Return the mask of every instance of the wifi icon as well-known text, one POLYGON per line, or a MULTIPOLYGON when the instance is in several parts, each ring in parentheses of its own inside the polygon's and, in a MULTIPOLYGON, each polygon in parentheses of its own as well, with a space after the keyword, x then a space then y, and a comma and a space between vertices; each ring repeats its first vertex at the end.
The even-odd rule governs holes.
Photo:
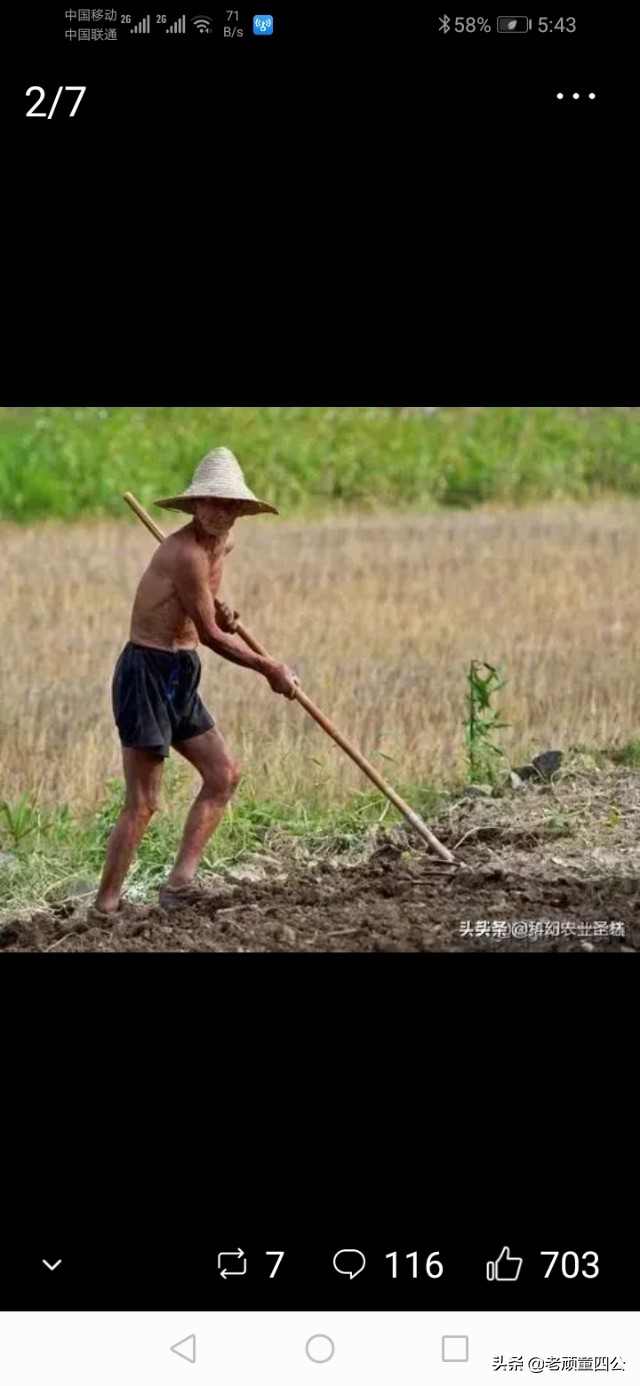
POLYGON ((192 21, 196 28, 202 33, 211 33, 212 18, 205 16, 196 16, 192 21))

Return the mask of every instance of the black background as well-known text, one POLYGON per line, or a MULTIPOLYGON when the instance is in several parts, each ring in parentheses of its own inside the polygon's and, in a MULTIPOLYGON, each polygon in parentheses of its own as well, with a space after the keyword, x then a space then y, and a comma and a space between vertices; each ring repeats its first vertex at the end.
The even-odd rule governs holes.
POLYGON ((50 959, 22 957, 12 985, 48 996, 46 1045, 33 1015, 13 1037, 5 1083, 9 1144, 3 1169, 4 1191, 0 1300, 5 1308, 404 1308, 633 1309, 637 1307, 637 1219, 632 1134, 634 1105, 625 1071, 633 1027, 623 1014, 628 976, 624 957, 539 957, 429 957, 427 967, 387 966, 387 958, 290 958, 238 957, 236 967, 211 967, 201 957, 77 957, 47 976, 50 959), (546 1250, 597 1251, 602 1271, 597 1279, 544 1277, 546 1250), (445 1274, 437 1281, 401 1276, 393 1282, 384 1254, 440 1251, 445 1274), (525 1262, 517 1283, 487 1282, 485 1266, 506 1245, 525 1262), (352 1282, 333 1272, 332 1256, 341 1247, 361 1247, 369 1263, 352 1282), (248 1254, 248 1277, 223 1281, 217 1276, 217 1253, 239 1247, 248 1254), (288 1252, 273 1282, 265 1277, 266 1250, 288 1252), (52 1274, 40 1262, 63 1260, 52 1274))
MULTIPOLYGON (((337 1239, 313 1238, 313 1205, 309 1205, 309 1235, 300 1242, 282 1235, 274 1220, 271 1234, 257 1239, 250 1226, 238 1240, 237 1229, 247 1226, 247 1214, 238 1210, 238 1220, 231 1227, 213 1214, 210 1227, 197 1228, 198 1218, 184 1212, 181 1230, 140 1237, 119 1230, 116 1239, 96 1234, 85 1240, 62 1235, 52 1247, 50 1238, 6 1249, 6 1269, 0 1283, 1 1302, 6 1310, 57 1308, 64 1310, 323 1310, 468 1310, 607 1311, 637 1310, 637 1292, 616 1240, 600 1240, 600 1275, 595 1279, 564 1279, 559 1258, 546 1282, 549 1257, 540 1257, 540 1246, 517 1234, 518 1216, 514 1216, 507 1233, 511 1256, 523 1257, 518 1282, 504 1283, 486 1280, 486 1258, 499 1256, 505 1242, 489 1228, 481 1234, 472 1228, 465 1239, 456 1226, 456 1213, 442 1221, 442 1237, 435 1220, 430 1239, 411 1238, 411 1231, 422 1231, 429 1220, 417 1214, 400 1239, 384 1240, 374 1218, 362 1236, 346 1237, 346 1247, 358 1246, 368 1261, 362 1273, 351 1280, 332 1269, 332 1257, 345 1243, 344 1228, 337 1227, 337 1239), (217 1270, 217 1255, 242 1247, 248 1274, 223 1279, 217 1270), (444 1272, 440 1279, 429 1279, 424 1271, 429 1250, 439 1250, 444 1272), (405 1248, 418 1251, 418 1279, 411 1278, 411 1264, 405 1260, 405 1248), (267 1257, 264 1250, 284 1250, 284 1257, 272 1281, 274 1257, 267 1257), (393 1280, 387 1250, 398 1250, 398 1279, 393 1280), (42 1260, 54 1265, 60 1256, 61 1264, 51 1272, 42 1260)), ((559 1250, 555 1228, 550 1230, 542 1250, 559 1250)), ((224 1258, 223 1267, 240 1268, 243 1260, 224 1258)), ((588 1220, 578 1231, 580 1251, 588 1220)), ((574 1260, 568 1258, 568 1271, 574 1270, 574 1260)))
MULTIPOLYGON (((452 400, 621 403, 637 377, 637 234, 634 216, 637 16, 580 18, 580 42, 565 36, 434 36, 435 12, 300 7, 274 8, 278 32, 210 59, 199 38, 144 72, 140 37, 136 60, 88 46, 72 53, 54 38, 52 7, 15 7, 4 21, 4 390, 6 403, 193 404, 198 397, 233 403, 401 404, 424 384, 452 400), (86 83, 88 92, 75 119, 26 120, 26 86, 86 83), (586 89, 598 99, 557 102, 554 92, 586 89)), ((318 1254, 344 1245, 441 1252, 448 1264, 443 1282, 417 1282, 439 1307, 578 1307, 633 1308, 637 1275, 635 979, 627 957, 433 957, 418 958, 280 957, 11 958, 0 969, 3 1082, 3 1231, 1 1301, 4 1307, 210 1307, 219 1288, 205 1248, 301 1248, 263 1295, 247 1277, 242 1307, 263 1307, 276 1285, 282 1307, 403 1307, 414 1294, 412 1283, 324 1280, 318 1254), (597 1281, 487 1284, 483 1265, 505 1245, 527 1257, 547 1248, 600 1251, 604 1271, 597 1281), (39 1262, 60 1256, 64 1264, 52 1275, 39 1262)))
MULTIPOLYGON (((620 120, 638 110, 632 59, 640 22, 633 11, 617 14, 581 7, 575 33, 538 30, 536 12, 530 34, 498 34, 495 14, 489 15, 492 33, 456 33, 452 14, 450 33, 440 34, 438 18, 447 9, 428 6, 274 6, 274 35, 257 39, 251 32, 252 8, 240 6, 243 40, 221 38, 227 6, 209 6, 215 31, 205 38, 189 22, 184 36, 167 35, 147 6, 126 6, 135 19, 150 11, 152 21, 150 35, 133 35, 117 20, 117 42, 66 41, 65 5, 56 3, 14 13, 9 20, 17 61, 11 73, 12 102, 22 86, 37 82, 55 91, 60 83, 87 82, 87 93, 73 122, 73 145, 90 128, 108 137, 116 129, 125 136, 118 160, 134 154, 138 169, 150 158, 151 150, 133 139, 132 121, 140 134, 171 128, 180 144, 174 155, 188 155, 188 143, 215 158, 220 148, 234 145, 248 172, 266 159, 275 167, 281 151, 270 124, 279 111, 298 123, 298 132, 320 121, 330 141, 332 129, 366 156, 380 136, 393 136, 404 116, 415 119, 415 128, 402 130, 405 141, 433 159, 444 146, 451 159, 482 162, 504 175, 504 153, 526 148, 529 125, 551 142, 540 151, 553 162, 556 143, 570 161, 575 139, 597 139, 606 127, 620 129, 620 120), (480 137, 487 119, 501 142, 485 144, 480 137), (565 103, 556 102, 557 90, 565 92, 565 103), (594 103, 585 99, 591 89, 597 94, 594 103)), ((27 139, 50 140, 52 122, 30 118, 27 139)), ((169 20, 185 10, 162 4, 169 20)), ((16 118, 32 103, 17 100, 16 118)))
MULTIPOLYGON (((285 1210, 258 1238, 242 1206, 234 1222, 216 1212, 202 1221, 185 1209, 179 1225, 171 1227, 158 1208, 161 1229, 119 1229, 116 1237, 96 1228, 90 1237, 61 1233, 53 1245, 51 1236, 25 1239, 17 1246, 5 1245, 5 1270, 0 1282, 0 1292, 4 1309, 147 1310, 427 1310, 632 1311, 637 1309, 637 1292, 624 1251, 610 1234, 585 1243, 586 1218, 568 1248, 557 1246, 557 1227, 552 1218, 542 1245, 518 1234, 518 1214, 506 1224, 496 1217, 495 1226, 460 1232, 454 1204, 446 1218, 415 1213, 411 1222, 398 1221, 396 1238, 384 1239, 382 1226, 374 1215, 366 1227, 354 1228, 347 1213, 335 1221, 335 1238, 314 1231, 313 1204, 308 1204, 308 1234, 283 1236, 288 1221, 285 1210), (564 1279, 559 1257, 548 1280, 543 1279, 551 1258, 540 1256, 540 1250, 583 1249, 599 1251, 600 1273, 596 1279, 564 1279), (517 1282, 488 1282, 485 1263, 502 1252, 505 1227, 511 1256, 522 1256, 523 1264, 517 1282), (344 1246, 360 1248, 367 1258, 364 1270, 352 1279, 333 1270, 333 1255, 344 1246), (224 1259, 222 1266, 231 1270, 246 1264, 246 1275, 222 1278, 218 1270, 218 1254, 239 1248, 247 1259, 224 1259), (444 1272, 436 1281, 425 1276, 426 1255, 438 1249, 444 1272), (414 1280, 405 1251, 418 1251, 418 1277, 414 1280), (394 1281, 386 1252, 398 1250, 398 1276, 394 1281), (266 1250, 286 1252, 274 1278, 269 1278, 276 1260, 266 1250), (43 1259, 53 1266, 60 1257, 61 1263, 53 1272, 43 1265, 43 1259)), ((572 1274, 573 1257, 566 1264, 572 1274)))

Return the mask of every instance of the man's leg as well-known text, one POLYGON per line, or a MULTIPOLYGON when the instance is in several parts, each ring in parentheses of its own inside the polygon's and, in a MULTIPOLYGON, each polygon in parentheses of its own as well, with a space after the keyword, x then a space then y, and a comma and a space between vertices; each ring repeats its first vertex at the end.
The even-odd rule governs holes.
POLYGON ((150 751, 123 748, 123 762, 126 786, 126 796, 125 807, 109 838, 107 857, 95 903, 98 909, 109 913, 117 910, 122 886, 136 849, 156 809, 162 777, 164 761, 162 757, 150 751))
POLYGON ((201 789, 188 814, 180 849, 167 883, 172 888, 184 887, 192 883, 205 848, 241 778, 240 768, 232 759, 220 735, 214 728, 200 735, 175 745, 175 749, 199 771, 203 781, 201 789))

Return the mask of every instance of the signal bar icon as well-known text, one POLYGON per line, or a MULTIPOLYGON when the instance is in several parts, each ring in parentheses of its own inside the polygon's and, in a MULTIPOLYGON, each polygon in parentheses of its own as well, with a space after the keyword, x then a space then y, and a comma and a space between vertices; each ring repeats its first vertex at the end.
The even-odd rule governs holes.
POLYGON ((186 33, 186 18, 184 14, 183 16, 165 30, 166 33, 186 33))
POLYGON ((211 31, 212 21, 210 17, 206 16, 197 16, 192 19, 194 26, 202 33, 210 33, 211 31))
POLYGON ((147 15, 146 18, 141 21, 131 29, 130 33, 150 33, 150 15, 147 15))

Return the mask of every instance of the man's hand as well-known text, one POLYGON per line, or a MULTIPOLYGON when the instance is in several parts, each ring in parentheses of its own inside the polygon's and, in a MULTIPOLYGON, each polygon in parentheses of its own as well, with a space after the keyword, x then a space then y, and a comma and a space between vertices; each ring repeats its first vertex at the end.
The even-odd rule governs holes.
POLYGON ((239 619, 239 613, 231 608, 227 603, 216 600, 215 607, 217 626, 224 632, 234 634, 236 632, 239 619))
POLYGON ((273 691, 283 695, 292 700, 295 696, 295 689, 299 684, 299 680, 295 674, 284 664, 274 662, 266 674, 267 679, 273 691))

